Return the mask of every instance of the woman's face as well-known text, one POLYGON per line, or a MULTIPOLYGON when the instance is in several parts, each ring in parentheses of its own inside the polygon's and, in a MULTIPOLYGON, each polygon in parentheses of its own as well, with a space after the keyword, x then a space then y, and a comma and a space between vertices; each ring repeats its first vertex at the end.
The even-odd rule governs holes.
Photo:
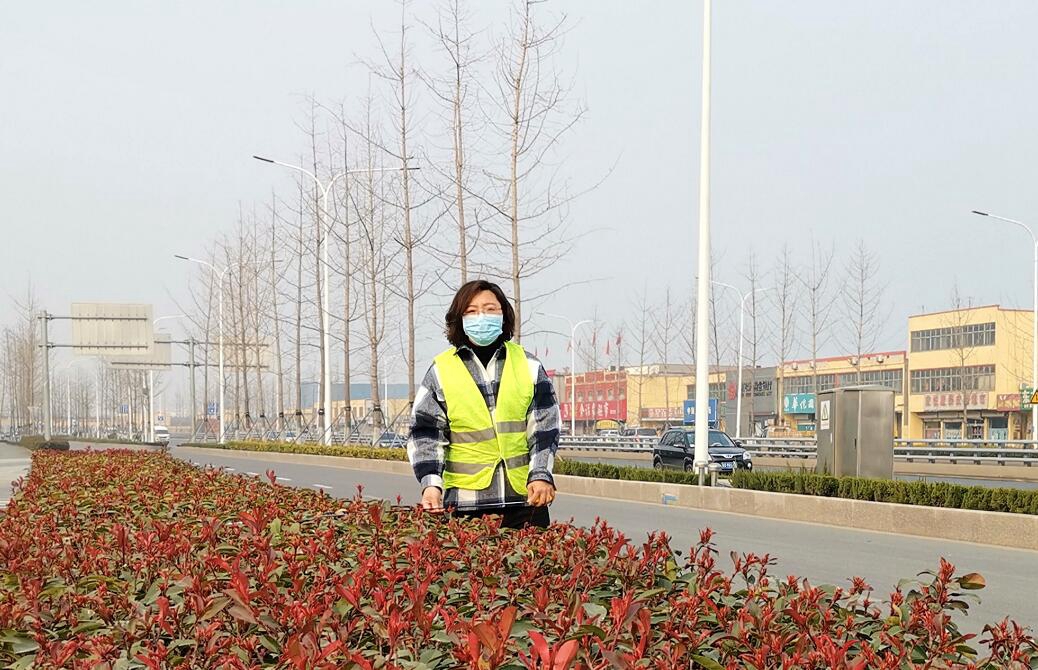
POLYGON ((464 313, 465 316, 481 314, 494 315, 498 316, 502 315, 502 306, 493 292, 488 290, 484 290, 474 296, 467 307, 464 313))

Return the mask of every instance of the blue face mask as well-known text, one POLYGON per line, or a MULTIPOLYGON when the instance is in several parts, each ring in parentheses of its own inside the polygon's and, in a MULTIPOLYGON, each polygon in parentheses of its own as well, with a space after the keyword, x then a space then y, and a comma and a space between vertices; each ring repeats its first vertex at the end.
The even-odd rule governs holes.
POLYGON ((463 316, 463 330, 471 342, 479 346, 488 346, 494 343, 503 333, 503 315, 474 314, 463 316))

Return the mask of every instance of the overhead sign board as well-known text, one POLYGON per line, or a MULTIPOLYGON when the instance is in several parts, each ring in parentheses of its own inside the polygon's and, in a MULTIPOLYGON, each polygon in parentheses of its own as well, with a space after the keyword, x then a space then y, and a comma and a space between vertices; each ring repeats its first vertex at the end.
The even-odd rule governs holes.
POLYGON ((108 362, 113 368, 135 370, 158 370, 171 368, 172 363, 170 335, 162 333, 155 335, 151 353, 139 355, 123 355, 107 357, 108 362))
POLYGON ((151 353, 154 341, 152 306, 143 304, 90 303, 73 303, 71 307, 73 351, 77 355, 139 355, 151 353))

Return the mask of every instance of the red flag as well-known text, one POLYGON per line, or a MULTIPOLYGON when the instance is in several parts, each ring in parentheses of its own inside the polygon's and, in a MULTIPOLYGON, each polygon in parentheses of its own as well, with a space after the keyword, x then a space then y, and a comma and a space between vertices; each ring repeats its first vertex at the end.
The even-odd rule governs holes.
POLYGON ((605 354, 607 357, 610 353, 610 342, 607 341, 606 347, 605 350, 605 354))
POLYGON ((597 342, 597 332, 596 330, 593 334, 592 339, 592 346, 596 346, 597 342))
POLYGON ((616 346, 620 346, 622 341, 622 334, 618 332, 615 342, 616 346))

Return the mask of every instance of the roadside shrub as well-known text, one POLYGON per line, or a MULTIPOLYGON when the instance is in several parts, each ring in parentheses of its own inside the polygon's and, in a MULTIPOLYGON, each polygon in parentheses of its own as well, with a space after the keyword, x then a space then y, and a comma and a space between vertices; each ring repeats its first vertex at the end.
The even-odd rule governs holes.
POLYGON ((145 668, 331 668, 396 670, 430 668, 581 670, 650 668, 781 669, 1028 668, 1038 663, 1038 647, 1025 629, 1007 621, 985 627, 982 638, 960 632, 955 621, 984 580, 979 574, 957 575, 946 560, 920 582, 901 582, 886 602, 874 599, 871 586, 856 577, 846 587, 818 586, 797 578, 771 576, 772 556, 732 554, 732 570, 720 569, 709 529, 682 559, 660 532, 635 545, 601 521, 587 529, 556 523, 546 530, 505 531, 494 517, 470 520, 362 500, 339 501, 317 492, 277 485, 273 470, 267 481, 200 468, 154 452, 35 453, 29 480, 19 488, 0 526, 0 662, 4 667, 145 668))
POLYGON ((748 471, 738 470, 732 474, 730 481, 735 488, 782 493, 789 493, 860 500, 960 509, 1028 514, 1038 514, 1038 490, 1031 490, 960 485, 943 482, 888 480, 834 476, 802 471, 748 471))
POLYGON ((27 435, 21 437, 19 441, 20 445, 30 450, 38 450, 45 449, 63 451, 68 451, 70 447, 68 437, 52 435, 51 439, 48 441, 41 435, 27 435))
POLYGON ((305 454, 399 461, 408 461, 406 449, 389 447, 385 448, 371 447, 347 446, 300 443, 252 441, 231 441, 222 445, 218 443, 200 443, 186 444, 182 446, 234 450, 242 450, 264 452, 305 454))

